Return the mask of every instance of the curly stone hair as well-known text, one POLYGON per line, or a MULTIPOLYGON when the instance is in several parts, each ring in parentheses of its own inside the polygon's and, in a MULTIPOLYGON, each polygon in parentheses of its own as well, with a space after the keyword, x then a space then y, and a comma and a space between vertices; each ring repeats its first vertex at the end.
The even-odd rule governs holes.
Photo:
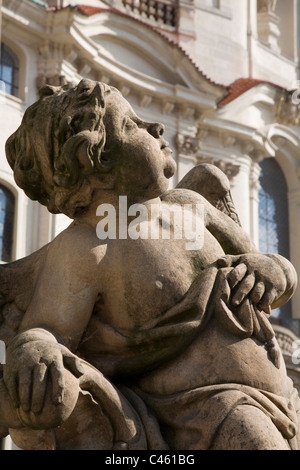
POLYGON ((14 177, 18 186, 23 189, 28 197, 39 202, 47 207, 51 213, 63 213, 73 218, 78 211, 89 205, 92 199, 93 186, 91 182, 93 175, 100 174, 110 171, 112 162, 104 158, 106 137, 106 131, 103 119, 105 111, 105 96, 113 91, 120 93, 116 89, 103 83, 84 79, 76 86, 69 85, 58 87, 46 85, 40 91, 40 99, 26 110, 21 125, 9 138, 6 143, 6 153, 7 159, 14 173, 14 177))

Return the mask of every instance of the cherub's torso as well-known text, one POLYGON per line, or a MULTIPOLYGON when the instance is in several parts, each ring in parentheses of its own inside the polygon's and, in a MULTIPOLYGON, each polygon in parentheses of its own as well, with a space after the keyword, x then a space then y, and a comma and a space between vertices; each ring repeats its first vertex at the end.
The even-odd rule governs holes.
MULTIPOLYGON (((69 230, 79 234, 79 244, 81 236, 85 238, 87 246, 92 246, 93 259, 97 260, 96 265, 91 265, 91 278, 97 285, 99 296, 84 336, 84 356, 88 361, 97 363, 97 350, 101 351, 103 336, 100 332, 103 323, 119 329, 139 329, 181 301, 199 272, 224 255, 223 248, 205 227, 202 247, 197 250, 187 250, 186 240, 144 239, 106 240, 101 242, 90 228, 74 224, 69 230)), ((243 383, 281 394, 285 388, 284 373, 284 364, 279 371, 268 359, 268 355, 264 345, 259 345, 251 338, 241 341, 237 338, 224 332, 213 320, 187 350, 176 359, 175 363, 168 362, 141 380, 140 386, 150 392, 154 390, 158 393, 174 393, 186 388, 224 382, 243 383), (261 378, 251 373, 253 361, 265 363, 261 378)))
POLYGON ((188 290, 191 284, 199 272, 225 253, 210 233, 206 230, 203 248, 196 251, 187 250, 185 246, 185 240, 153 240, 149 239, 141 240, 112 240, 107 243, 106 253, 99 265, 99 274, 101 299, 103 303, 101 316, 104 321, 109 322, 118 327, 131 328, 139 327, 158 316, 179 302, 188 290))

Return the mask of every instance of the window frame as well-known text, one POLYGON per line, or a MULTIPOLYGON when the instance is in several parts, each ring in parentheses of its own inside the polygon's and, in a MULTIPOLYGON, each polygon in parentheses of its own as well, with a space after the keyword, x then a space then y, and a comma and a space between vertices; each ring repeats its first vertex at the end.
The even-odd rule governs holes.
POLYGON ((1 41, 0 66, 0 78, 1 82, 5 84, 5 90, 1 90, 10 95, 19 98, 20 82, 20 60, 18 56, 8 44, 4 41, 1 41), (10 81, 5 80, 4 74, 3 70, 5 66, 10 67, 12 71, 11 72, 12 77, 10 81), (6 63, 3 60, 3 56, 11 60, 12 64, 6 63))
MULTIPOLYGON (((5 241, 4 236, 0 236, 0 245, 1 243, 0 252, 0 263, 5 263, 10 262, 14 259, 15 243, 16 218, 17 202, 17 197, 14 191, 0 179, 0 191, 3 191, 4 195, 8 195, 10 199, 9 204, 11 204, 11 208, 8 209, 11 214, 11 218, 9 222, 10 227, 8 228, 8 232, 10 236, 9 247, 9 251, 8 256, 3 256, 3 249, 2 240, 5 241)), ((1 220, 1 213, 2 209, 0 203, 0 222, 1 220)), ((7 210, 5 208, 5 213, 7 210)), ((1 200, 1 194, 0 197, 1 200)), ((1 233, 1 227, 0 230, 1 233)))
MULTIPOLYGON (((275 199, 264 187, 262 183, 263 169, 260 163, 261 172, 259 180, 260 184, 260 188, 258 194, 258 210, 259 250, 265 253, 272 253, 279 254, 290 260, 291 247, 290 244, 290 219, 288 193, 288 182, 281 166, 274 157, 270 157, 264 159, 261 163, 268 161, 268 162, 272 163, 274 169, 273 177, 276 172, 275 178, 271 178, 273 173, 267 174, 268 182, 272 181, 271 186, 272 190, 276 195, 275 199), (262 199, 262 191, 267 195, 264 199, 266 202, 273 201, 276 215, 276 207, 279 208, 279 213, 284 214, 283 221, 278 229, 278 222, 276 227, 277 235, 277 248, 275 251, 261 245, 260 240, 260 232, 268 229, 267 225, 273 221, 267 217, 261 217, 260 214, 262 199), (279 187, 278 182, 278 178, 280 178, 281 189, 279 194, 278 191, 279 187), (267 226, 263 228, 261 222, 263 219, 267 226), (278 204, 280 201, 281 207, 278 204), (281 228, 284 224, 284 229, 281 228)), ((291 301, 272 311, 272 316, 288 319, 292 319, 291 301)), ((280 214, 277 213, 278 220, 280 220, 280 214)))

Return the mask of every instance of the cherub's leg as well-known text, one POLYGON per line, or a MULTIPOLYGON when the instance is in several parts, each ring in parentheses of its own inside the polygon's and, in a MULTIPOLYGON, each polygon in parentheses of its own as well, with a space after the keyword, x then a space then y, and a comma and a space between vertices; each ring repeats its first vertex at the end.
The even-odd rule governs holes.
POLYGON ((290 450, 287 440, 282 435, 267 415, 263 411, 256 407, 251 405, 239 405, 229 414, 220 427, 212 445, 210 450, 290 450))
POLYGON ((3 379, 0 379, 0 438, 6 437, 9 433, 9 428, 13 428, 18 429, 25 427, 24 426, 19 419, 15 408, 14 408, 5 385, 3 379))

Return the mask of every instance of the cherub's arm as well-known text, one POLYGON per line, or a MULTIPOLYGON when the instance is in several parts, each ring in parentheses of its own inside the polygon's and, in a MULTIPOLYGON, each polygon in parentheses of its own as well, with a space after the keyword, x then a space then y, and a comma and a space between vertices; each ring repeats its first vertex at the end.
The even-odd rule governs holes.
POLYGON ((80 339, 90 318, 98 293, 94 283, 95 276, 94 276, 92 263, 88 263, 87 259, 78 255, 77 247, 74 245, 67 250, 56 245, 50 246, 44 265, 41 270, 32 300, 24 316, 21 326, 20 331, 27 330, 31 328, 43 328, 54 332, 64 343, 69 348, 74 351, 76 349, 80 339))
POLYGON ((224 266, 231 266, 234 268, 229 278, 232 288, 236 290, 232 298, 233 305, 238 305, 249 295, 254 304, 258 304, 260 308, 267 310, 269 307, 276 308, 288 301, 293 294, 297 285, 297 274, 291 263, 283 257, 277 254, 264 254, 259 251, 244 230, 229 217, 208 203, 206 206, 206 227, 211 232, 221 245, 226 255, 231 255, 224 258, 224 266))
POLYGON ((230 193, 230 184, 226 175, 215 166, 208 164, 201 164, 191 169, 187 175, 180 181, 171 197, 179 199, 182 204, 188 199, 195 203, 196 199, 205 206, 205 226, 217 240, 223 249, 226 255, 223 260, 219 260, 220 267, 233 267, 228 277, 228 281, 232 292, 231 298, 233 305, 239 305, 248 295, 254 304, 267 311, 271 306, 275 308, 286 302, 294 292, 297 284, 297 274, 289 261, 279 255, 273 255, 260 253, 250 238, 239 224, 239 220, 230 193))
POLYGON ((258 252, 257 248, 243 228, 235 222, 228 216, 214 207, 209 202, 205 202, 205 223, 206 227, 218 241, 226 254, 233 254, 252 253, 258 252))
POLYGON ((26 411, 39 412, 43 404, 43 399, 51 376, 52 380, 53 401, 57 403, 61 402, 64 391, 64 368, 65 364, 76 375, 80 374, 79 362, 73 353, 76 349, 92 313, 93 308, 98 293, 94 281, 97 277, 93 271, 95 263, 87 248, 84 258, 81 247, 76 245, 74 238, 61 237, 53 245, 49 244, 48 252, 41 270, 32 300, 24 316, 19 333, 8 347, 6 363, 4 369, 4 380, 16 408, 20 406, 26 411))
POLYGON ((248 234, 244 231, 242 227, 226 214, 215 207, 203 196, 195 191, 184 188, 176 188, 167 192, 160 197, 162 201, 168 204, 178 204, 183 207, 187 204, 195 207, 199 205, 203 207, 204 211, 204 223, 207 230, 214 236, 221 246, 226 254, 238 254, 254 252, 258 251, 248 234))

